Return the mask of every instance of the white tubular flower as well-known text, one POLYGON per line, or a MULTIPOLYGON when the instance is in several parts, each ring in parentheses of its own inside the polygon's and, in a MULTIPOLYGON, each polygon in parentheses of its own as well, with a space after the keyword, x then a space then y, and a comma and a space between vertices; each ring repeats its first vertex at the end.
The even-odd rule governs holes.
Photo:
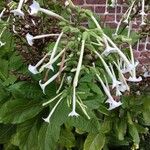
POLYGON ((120 102, 116 102, 111 95, 110 90, 108 90, 106 86, 98 74, 96 72, 96 75, 102 86, 106 95, 107 95, 108 99, 106 102, 107 103, 109 103, 109 109, 107 110, 110 110, 115 109, 115 108, 120 106, 121 105, 123 104, 119 101, 120 102))
POLYGON ((103 34, 103 37, 106 38, 107 41, 115 48, 116 48, 116 50, 119 55, 125 62, 128 67, 130 64, 130 62, 125 55, 117 46, 108 36, 104 33, 101 27, 98 22, 92 14, 91 17, 91 18, 97 27, 98 29, 99 27, 99 31, 100 29, 103 34))
POLYGON ((77 111, 75 110, 76 108, 76 88, 78 84, 78 80, 82 64, 84 51, 86 38, 87 38, 87 33, 83 33, 82 44, 81 48, 80 55, 77 67, 75 76, 73 82, 73 93, 72 108, 72 112, 68 115, 71 116, 79 116, 79 114, 75 112, 77 111))
POLYGON ((6 43, 7 42, 4 42, 0 41, 0 47, 4 46, 6 43))
POLYGON ((114 77, 116 82, 113 84, 112 88, 116 87, 116 96, 121 96, 122 94, 119 89, 119 87, 121 84, 121 82, 119 81, 117 81, 115 73, 113 69, 113 66, 110 64, 111 71, 114 77))
POLYGON ((107 15, 108 13, 108 0, 106 0, 105 6, 105 10, 104 14, 107 15))
POLYGON ((84 104, 83 104, 77 100, 77 102, 81 108, 84 114, 86 115, 89 120, 90 118, 90 116, 88 115, 86 110, 84 104))
POLYGON ((108 43, 107 39, 104 37, 103 38, 104 42, 106 46, 106 47, 104 51, 103 53, 102 51, 102 55, 108 56, 111 52, 112 53, 116 52, 116 48, 110 46, 108 43))
POLYGON ((68 0, 66 0, 65 3, 65 5, 66 7, 70 5, 69 4, 68 0))
POLYGON ((128 60, 126 56, 116 45, 106 34, 103 34, 103 35, 108 41, 116 50, 116 51, 118 54, 123 60, 126 64, 126 66, 131 66, 131 64, 129 60, 128 60))
MULTIPOLYGON (((115 5, 115 21, 114 22, 117 24, 118 24, 118 21, 117 21, 117 5, 115 5)), ((117 0, 116 0, 117 1, 117 0)), ((117 3, 117 2, 116 3, 117 3)))
POLYGON ((76 111, 76 88, 77 87, 73 86, 73 96, 72 100, 73 98, 72 103, 72 110, 69 114, 68 116, 74 117, 72 116, 78 117, 79 115, 76 111))
POLYGON ((54 59, 54 57, 58 48, 58 45, 60 41, 63 34, 63 33, 62 31, 59 35, 59 36, 56 42, 52 51, 50 59, 48 63, 44 65, 40 68, 40 72, 41 72, 45 69, 43 68, 48 68, 54 71, 53 67, 52 66, 53 63, 61 56, 63 51, 58 54, 54 59))
POLYGON ((134 0, 129 8, 129 10, 127 14, 127 16, 125 20, 123 22, 128 24, 130 15, 132 11, 134 5, 136 1, 137 0, 134 0))
POLYGON ((44 121, 48 123, 50 123, 50 119, 55 110, 63 98, 62 96, 55 105, 49 114, 47 118, 43 118, 44 121))
POLYGON ((102 57, 97 51, 94 51, 97 56, 99 57, 102 62, 104 66, 106 71, 110 77, 112 81, 112 85, 113 83, 112 88, 114 88, 120 84, 120 82, 116 80, 115 76, 113 75, 107 64, 102 57))
POLYGON ((16 16, 24 17, 24 13, 21 9, 23 5, 24 0, 20 0, 18 5, 17 9, 9 11, 12 13, 14 13, 15 17, 16 16))
POLYGON ((121 70, 119 64, 118 66, 116 62, 114 62, 114 63, 118 70, 119 74, 119 78, 121 82, 120 86, 119 84, 119 89, 121 92, 125 92, 126 90, 129 91, 130 91, 130 89, 123 74, 121 70))
POLYGON ((37 69, 43 62, 48 55, 47 53, 38 63, 34 66, 30 64, 28 67, 28 69, 31 73, 36 74, 40 73, 37 69))
POLYGON ((140 13, 142 19, 141 26, 146 24, 144 21, 145 16, 147 15, 144 10, 145 6, 145 0, 142 0, 142 9, 140 13))
POLYGON ((107 110, 112 110, 122 105, 123 104, 119 101, 120 102, 117 102, 113 99, 109 99, 105 102, 108 103, 109 103, 109 109, 107 110))
POLYGON ((62 95, 62 92, 60 93, 53 98, 46 102, 41 105, 43 106, 47 105, 55 100, 62 95))
MULTIPOLYGON (((45 94, 45 90, 46 86, 56 79, 60 73, 59 71, 48 80, 44 83, 43 84, 41 79, 39 82, 39 84, 41 88, 42 89, 44 94, 45 94)), ((66 67, 66 66, 62 68, 62 72, 66 67)))
POLYGON ((146 71, 145 71, 143 75, 145 78, 150 77, 150 72, 146 71))
POLYGON ((136 67, 138 64, 139 63, 136 64, 134 60, 133 51, 131 43, 129 46, 130 50, 131 58, 132 65, 134 66, 132 70, 131 71, 131 77, 129 77, 128 81, 133 82, 138 82, 142 81, 142 78, 140 77, 137 78, 136 75, 136 67))
POLYGON ((1 19, 3 15, 6 10, 6 8, 4 8, 0 14, 0 22, 1 20, 1 19))
POLYGON ((32 36, 31 34, 27 33, 26 36, 27 41, 30 46, 34 45, 33 44, 33 40, 39 39, 47 37, 55 36, 59 36, 59 34, 46 34, 42 35, 32 36))
POLYGON ((50 16, 52 16, 56 18, 61 19, 65 21, 66 21, 63 17, 51 11, 40 7, 39 3, 34 0, 32 5, 30 5, 30 9, 31 9, 30 15, 35 15, 39 12, 42 12, 50 16))
POLYGON ((111 0, 111 5, 109 6, 114 7, 115 7, 116 3, 116 0, 111 0))

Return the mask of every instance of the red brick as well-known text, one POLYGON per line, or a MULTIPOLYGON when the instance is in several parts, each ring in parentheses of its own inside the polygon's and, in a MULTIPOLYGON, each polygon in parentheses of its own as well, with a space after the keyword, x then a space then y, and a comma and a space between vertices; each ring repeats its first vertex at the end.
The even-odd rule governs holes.
POLYGON ((96 6, 95 9, 95 13, 104 13, 105 11, 105 7, 103 6, 96 6))
POLYGON ((146 49, 149 50, 150 50, 150 42, 148 45, 147 43, 146 49))
POLYGON ((106 2, 106 0, 86 0, 86 3, 89 4, 105 4, 106 2))
POLYGON ((94 6, 90 5, 92 6, 81 6, 83 7, 81 8, 88 9, 94 12, 94 6))
POLYGON ((125 0, 117 0, 117 4, 121 4, 125 3, 125 0))
POLYGON ((112 28, 116 28, 117 26, 117 24, 113 23, 106 23, 106 26, 112 28))
POLYGON ((139 58, 141 54, 141 52, 139 51, 135 51, 137 50, 133 51, 134 55, 135 58, 139 58))
POLYGON ((72 0, 72 2, 76 5, 83 5, 84 4, 84 0, 72 0))
POLYGON ((115 16, 113 15, 107 15, 105 19, 106 22, 109 21, 113 22, 115 20, 115 16))
MULTIPOLYGON (((115 13, 115 8, 113 7, 108 7, 108 12, 111 13, 115 13)), ((121 13, 121 7, 119 6, 117 6, 117 13, 121 13)))
POLYGON ((122 6, 122 13, 125 13, 127 11, 128 7, 126 6, 122 6))

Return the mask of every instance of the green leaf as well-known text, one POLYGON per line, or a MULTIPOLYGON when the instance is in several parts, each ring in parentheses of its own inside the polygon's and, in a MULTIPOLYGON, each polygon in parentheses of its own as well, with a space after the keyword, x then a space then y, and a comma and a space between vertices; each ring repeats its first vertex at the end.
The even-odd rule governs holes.
POLYGON ((27 120, 32 118, 38 114, 42 109, 41 103, 39 99, 39 101, 25 100, 20 99, 16 100, 12 100, 8 101, 4 104, 2 106, 0 109, 0 122, 3 123, 10 123, 14 124, 17 123, 21 123, 27 120))
POLYGON ((3 144, 8 142, 13 134, 15 133, 16 127, 15 125, 11 125, 7 124, 8 125, 0 124, 0 143, 3 144))
POLYGON ((62 129, 60 134, 60 138, 59 143, 67 148, 71 148, 75 146, 75 141, 76 143, 74 135, 71 131, 72 130, 66 129, 62 129))
POLYGON ((90 134, 88 135, 86 140, 84 144, 84 150, 102 150, 103 146, 104 148, 105 142, 105 136, 103 134, 99 133, 97 134, 90 134))
POLYGON ((97 133, 98 132, 100 128, 100 124, 97 119, 91 118, 93 119, 88 119, 84 118, 81 116, 80 116, 77 118, 69 117, 68 122, 69 125, 72 126, 73 126, 80 129, 82 132, 86 132, 97 133))
POLYGON ((138 131, 135 125, 133 124, 128 124, 129 132, 133 140, 134 144, 135 144, 139 145, 140 139, 138 131))
POLYGON ((65 123, 68 118, 69 110, 67 106, 67 103, 65 98, 57 107, 50 120, 50 123, 49 124, 45 123, 43 125, 41 128, 38 137, 39 135, 39 149, 42 150, 55 150, 56 144, 59 138, 60 130, 60 126, 64 123, 65 123))
POLYGON ((101 90, 100 89, 96 84, 91 82, 92 83, 88 83, 89 88, 95 93, 99 95, 103 95, 101 90))
POLYGON ((41 128, 39 132, 38 139, 38 148, 39 146, 38 150, 56 150, 56 145, 58 144, 56 144, 58 141, 60 133, 60 126, 55 125, 53 122, 53 124, 49 123, 51 124, 44 123, 41 128))
POLYGON ((19 125, 18 125, 17 129, 17 133, 15 135, 12 140, 12 144, 19 146, 20 149, 23 150, 33 150, 37 149, 38 137, 38 131, 39 127, 37 126, 39 126, 37 122, 37 120, 33 119, 28 121, 27 121, 19 125))
POLYGON ((110 114, 110 112, 106 107, 101 104, 98 109, 98 111, 107 116, 111 115, 110 114))
POLYGON ((115 125, 116 134, 119 140, 122 141, 124 140, 124 137, 126 133, 127 127, 127 121, 124 119, 118 119, 117 121, 116 119, 114 123, 115 125))

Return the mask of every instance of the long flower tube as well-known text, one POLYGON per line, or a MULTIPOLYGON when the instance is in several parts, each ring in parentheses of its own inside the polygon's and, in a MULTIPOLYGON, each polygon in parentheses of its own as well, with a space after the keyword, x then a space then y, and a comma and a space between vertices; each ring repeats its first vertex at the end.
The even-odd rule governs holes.
POLYGON ((56 42, 52 51, 51 56, 49 62, 50 65, 45 66, 50 69, 54 67, 51 66, 51 64, 53 60, 55 55, 58 48, 59 43, 63 34, 63 33, 62 31, 59 35, 59 36, 56 42))
MULTIPOLYGON (((122 94, 120 91, 120 90, 119 86, 122 84, 119 80, 119 84, 116 85, 116 96, 121 96, 122 94)), ((117 81, 116 75, 114 70, 112 64, 109 64, 111 71, 116 81, 117 81)))
MULTIPOLYGON (((39 82, 39 84, 44 94, 45 94, 45 90, 46 86, 52 82, 59 76, 60 72, 59 71, 48 80, 44 83, 43 84, 41 79, 39 82)), ((61 71, 63 71, 66 67, 67 66, 63 67, 61 71)))
MULTIPOLYGON (((48 64, 49 63, 42 65, 42 66, 41 65, 44 61, 46 57, 50 55, 50 53, 48 53, 34 66, 30 64, 29 63, 28 69, 31 73, 36 74, 40 73, 45 69, 43 68, 48 68, 45 66, 51 65, 52 66, 53 63, 58 60, 59 57, 64 53, 65 49, 61 51, 51 62, 51 64, 50 63, 48 64), (37 68, 39 67, 40 65, 41 67, 40 66, 39 72, 37 68)), ((53 68, 50 69, 55 70, 53 68)))
POLYGON ((113 21, 117 24, 118 24, 117 17, 117 0, 116 0, 115 11, 115 21, 113 21))
POLYGON ((129 77, 128 81, 133 82, 138 82, 142 81, 142 78, 140 77, 137 78, 136 75, 136 67, 138 64, 139 63, 135 63, 133 53, 132 45, 130 44, 129 43, 130 52, 132 65, 134 66, 136 66, 132 69, 131 74, 132 72, 131 77, 129 77))
POLYGON ((31 73, 36 74, 40 73, 37 69, 43 62, 48 55, 47 53, 38 63, 34 66, 30 64, 29 63, 28 69, 31 73))
POLYGON ((115 7, 116 3, 116 0, 111 0, 111 4, 110 5, 111 7, 115 7))
POLYGON ((63 20, 69 22, 61 16, 51 11, 40 7, 39 3, 34 0, 32 5, 30 5, 30 9, 31 9, 30 15, 35 15, 39 12, 42 12, 50 16, 63 20))
POLYGON ((129 10, 127 14, 127 16, 125 20, 122 22, 128 23, 129 22, 129 18, 134 5, 136 1, 137 0, 134 0, 131 5, 129 10))
POLYGON ((107 15, 108 13, 108 0, 106 0, 105 6, 105 10, 104 14, 107 15))
POLYGON ((26 36, 27 41, 30 46, 34 45, 33 44, 33 40, 44 38, 49 37, 58 36, 61 34, 46 34, 34 36, 30 35, 32 34, 27 33, 26 36))
MULTIPOLYGON (((118 102, 114 100, 110 92, 110 90, 108 90, 108 89, 101 78, 97 72, 96 71, 96 75, 102 86, 104 90, 104 91, 108 98, 106 102, 107 103, 109 103, 109 109, 107 110, 110 110, 115 109, 115 108, 120 106, 121 105, 123 104, 119 101, 120 102, 118 102)), ((95 69, 95 64, 94 67, 95 69)))
POLYGON ((75 76, 73 82, 73 91, 72 106, 72 110, 69 114, 68 116, 79 116, 79 115, 76 111, 76 88, 78 84, 78 80, 82 64, 84 51, 85 46, 85 42, 87 38, 88 35, 87 34, 89 33, 85 32, 84 31, 82 39, 82 43, 81 48, 80 55, 77 67, 75 76))
POLYGON ((113 88, 115 88, 117 85, 122 84, 120 82, 116 80, 116 79, 113 75, 110 69, 109 68, 109 67, 105 61, 100 54, 96 51, 93 52, 99 57, 102 62, 104 67, 105 67, 106 72, 107 72, 111 79, 113 84, 112 87, 113 88))
POLYGON ((18 5, 17 9, 9 11, 12 13, 14 13, 15 17, 16 16, 24 17, 24 13, 21 9, 23 5, 24 1, 25 0, 20 0, 18 5))
POLYGON ((146 23, 144 21, 144 17, 147 15, 144 10, 145 6, 145 0, 142 0, 142 9, 140 13, 142 20, 141 25, 145 25, 146 23))
POLYGON ((115 31, 114 35, 118 35, 118 32, 122 22, 124 19, 124 18, 127 14, 129 10, 129 7, 123 15, 119 22, 115 31))
POLYGON ((130 87, 128 85, 126 81, 126 79, 123 74, 121 70, 119 64, 118 66, 119 62, 118 65, 115 61, 112 63, 114 63, 119 73, 119 78, 121 82, 120 86, 119 84, 119 89, 122 93, 123 92, 127 90, 128 91, 130 91, 130 87))
POLYGON ((63 99, 63 97, 61 97, 58 101, 50 112, 47 118, 43 118, 44 121, 48 123, 50 123, 50 119, 53 114, 55 110, 59 104, 63 99))
POLYGON ((41 105, 44 106, 45 106, 49 104, 55 100, 63 94, 62 92, 60 93, 53 98, 46 102, 41 105))
POLYGON ((108 42, 104 36, 103 39, 103 40, 106 46, 105 50, 102 52, 102 55, 108 56, 111 52, 112 53, 116 52, 116 48, 112 47, 108 44, 108 42))
POLYGON ((50 61, 47 63, 41 66, 41 68, 39 70, 40 74, 44 69, 44 68, 48 68, 54 70, 52 66, 52 64, 58 60, 60 56, 64 53, 66 49, 65 48, 61 51, 60 52, 60 53, 55 56, 52 60, 53 61, 50 61))
POLYGON ((97 27, 98 28, 99 28, 102 33, 103 37, 107 39, 110 44, 115 48, 116 48, 116 51, 119 55, 124 61, 126 64, 127 67, 128 65, 128 69, 129 71, 133 69, 134 65, 133 67, 132 65, 125 55, 117 46, 103 31, 101 27, 96 19, 92 14, 91 17, 91 18, 97 27))

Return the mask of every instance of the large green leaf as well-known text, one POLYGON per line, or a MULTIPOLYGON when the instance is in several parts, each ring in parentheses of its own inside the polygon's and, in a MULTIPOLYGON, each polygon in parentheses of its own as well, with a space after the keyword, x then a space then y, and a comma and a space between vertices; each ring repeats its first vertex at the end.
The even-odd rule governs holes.
POLYGON ((133 124, 128 124, 129 132, 133 140, 134 144, 135 144, 139 145, 140 139, 138 131, 135 125, 133 124))
POLYGON ((48 123, 44 123, 41 128, 38 136, 39 138, 38 137, 39 149, 42 150, 55 150, 56 144, 58 141, 60 133, 60 126, 64 123, 65 123, 68 118, 69 110, 67 106, 67 104, 66 99, 63 99, 63 100, 58 106, 52 116, 50 120, 50 121, 49 125, 48 123))
POLYGON ((58 126, 54 124, 50 124, 44 123, 39 132, 38 141, 38 150, 56 150, 56 144, 59 138, 60 132, 60 126, 58 126))
POLYGON ((33 119, 28 121, 27 121, 19 125, 18 124, 17 132, 13 138, 12 140, 12 144, 16 145, 17 146, 22 150, 35 150, 37 149, 38 137, 39 125, 37 121, 38 120, 33 119))
POLYGON ((75 146, 75 141, 76 143, 74 135, 71 131, 72 130, 66 129, 62 129, 60 135, 59 143, 67 148, 71 148, 75 146))
POLYGON ((102 150, 103 146, 104 148, 105 140, 105 135, 104 135, 100 133, 96 134, 90 134, 88 135, 84 145, 84 150, 102 150))
POLYGON ((27 120, 32 118, 38 114, 41 110, 42 108, 40 100, 38 101, 28 100, 19 99, 15 100, 13 100, 7 101, 5 104, 4 103, 0 109, 0 122, 3 123, 10 123, 14 124, 17 123, 21 123, 27 120))
POLYGON ((98 132, 100 128, 100 124, 96 118, 88 119, 85 118, 81 116, 80 116, 77 118, 73 117, 72 119, 71 116, 68 120, 68 124, 71 126, 73 126, 80 129, 81 131, 86 132, 96 133, 98 132))
POLYGON ((16 127, 17 126, 13 125, 7 124, 9 125, 0 124, 0 143, 3 144, 8 142, 13 134, 15 133, 16 127))

